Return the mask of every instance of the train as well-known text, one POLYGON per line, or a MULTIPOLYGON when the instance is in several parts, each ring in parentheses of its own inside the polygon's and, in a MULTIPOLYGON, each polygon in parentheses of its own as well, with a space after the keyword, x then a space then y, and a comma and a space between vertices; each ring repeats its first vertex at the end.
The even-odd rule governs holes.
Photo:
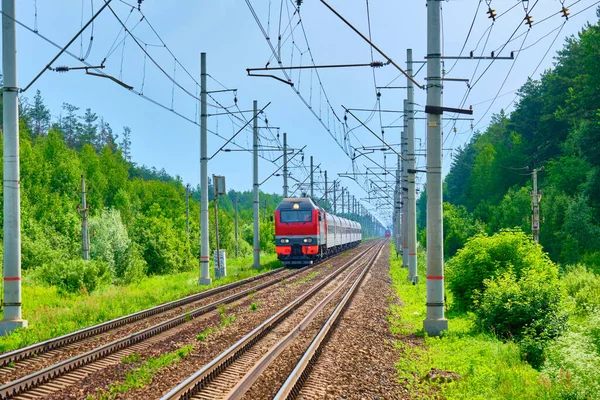
POLYGON ((327 212, 317 205, 311 198, 304 197, 302 198, 284 198, 275 211, 274 219, 275 225, 275 242, 278 259, 286 266, 305 266, 350 248, 357 246, 362 240, 362 228, 360 224, 327 212))
POLYGON ((390 229, 386 229, 385 232, 385 238, 390 238, 391 236, 391 231, 390 229))

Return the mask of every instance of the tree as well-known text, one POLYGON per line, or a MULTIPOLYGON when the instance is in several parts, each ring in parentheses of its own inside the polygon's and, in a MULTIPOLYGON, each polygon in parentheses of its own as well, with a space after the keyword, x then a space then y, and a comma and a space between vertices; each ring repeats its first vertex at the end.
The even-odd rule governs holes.
POLYGON ((98 118, 97 114, 92 112, 90 108, 86 108, 85 115, 79 118, 83 121, 81 132, 76 140, 75 145, 77 149, 81 149, 84 144, 90 144, 94 146, 98 140, 98 126, 94 123, 98 118))
POLYGON ((28 108, 27 113, 28 116, 32 125, 32 137, 35 138, 46 134, 50 126, 51 114, 49 109, 44 105, 40 90, 37 90, 34 97, 34 101, 33 105, 28 108))
POLYGON ((109 123, 105 121, 103 117, 101 117, 100 122, 98 126, 99 130, 97 137, 97 143, 96 147, 100 150, 105 146, 107 146, 113 151, 115 151, 117 146, 116 143, 118 136, 113 134, 112 128, 111 128, 109 123))
POLYGON ((131 130, 128 126, 124 126, 123 129, 122 140, 120 144, 123 156, 126 161, 131 162, 131 130))
POLYGON ((61 130, 63 133, 65 141, 69 147, 74 147, 81 130, 81 124, 78 119, 76 113, 80 108, 68 103, 63 103, 62 109, 66 111, 67 115, 65 117, 61 117, 60 124, 61 130))

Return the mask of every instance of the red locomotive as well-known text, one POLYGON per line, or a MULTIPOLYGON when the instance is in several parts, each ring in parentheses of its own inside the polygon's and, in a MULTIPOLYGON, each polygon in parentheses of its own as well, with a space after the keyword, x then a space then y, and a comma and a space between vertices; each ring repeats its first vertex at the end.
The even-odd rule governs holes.
POLYGON ((385 238, 390 238, 391 236, 391 230, 387 229, 385 232, 385 238))
POLYGON ((297 266, 308 265, 316 261, 357 245, 362 241, 361 224, 326 212, 318 206, 309 198, 284 198, 275 211, 275 242, 278 258, 287 266, 293 265, 297 266))

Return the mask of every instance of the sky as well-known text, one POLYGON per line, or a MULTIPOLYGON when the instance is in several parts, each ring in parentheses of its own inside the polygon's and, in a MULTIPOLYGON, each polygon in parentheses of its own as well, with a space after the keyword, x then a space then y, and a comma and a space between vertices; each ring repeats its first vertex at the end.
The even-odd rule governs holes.
MULTIPOLYGON (((366 64, 384 59, 318 0, 302 1, 297 12, 297 0, 181 0, 173 1, 143 0, 139 13, 136 0, 112 0, 112 10, 105 8, 90 27, 68 49, 75 57, 63 54, 52 66, 82 66, 81 57, 91 66, 104 65, 103 72, 134 88, 132 92, 108 79, 87 75, 81 69, 62 73, 47 70, 24 94, 30 101, 39 89, 54 118, 60 117, 63 103, 91 109, 109 123, 116 134, 121 134, 125 125, 132 129, 132 159, 136 164, 162 169, 194 186, 199 182, 200 139, 198 101, 201 52, 207 52, 208 91, 235 90, 212 93, 208 101, 209 155, 214 153, 250 118, 253 99, 261 108, 270 103, 260 118, 261 159, 259 165, 260 182, 268 178, 281 164, 281 133, 287 132, 289 148, 305 150, 292 160, 290 187, 306 178, 310 155, 314 158, 317 197, 323 193, 323 171, 327 170, 329 183, 337 179, 385 224, 391 223, 391 198, 381 200, 386 185, 393 189, 393 177, 379 168, 395 171, 396 155, 391 151, 376 151, 363 157, 353 149, 372 146, 383 147, 375 132, 397 151, 406 89, 375 89, 376 85, 406 87, 407 80, 394 66, 321 69, 285 70, 294 86, 269 77, 249 77, 245 69, 269 66, 299 66, 341 64, 366 64), (363 174, 350 179, 347 174, 365 172, 367 167, 380 174, 366 181, 363 174), (352 111, 360 122, 341 108, 385 111, 352 111)), ((494 61, 444 60, 445 77, 469 79, 470 90, 465 82, 445 82, 443 94, 444 106, 458 108, 473 106, 473 120, 452 120, 456 115, 444 114, 444 173, 448 173, 455 150, 469 141, 475 130, 485 130, 494 112, 513 110, 517 89, 530 77, 534 79, 551 66, 556 52, 564 46, 565 38, 580 31, 587 22, 596 23, 597 0, 573 0, 565 3, 571 15, 568 20, 561 16, 562 3, 558 0, 519 1, 515 0, 449 0, 442 2, 443 55, 486 55, 507 56, 514 50, 515 59, 494 61), (530 29, 522 21, 528 12, 535 23, 530 29), (497 15, 495 22, 488 18, 488 3, 497 15)), ((63 47, 103 4, 105 0, 17 0, 17 20, 39 34, 20 26, 17 31, 19 88, 26 87, 59 51, 49 41, 63 47)), ((426 1, 354 0, 326 0, 334 8, 402 68, 406 67, 406 48, 412 48, 417 71, 426 57, 426 1)), ((228 189, 252 190, 252 154, 246 151, 219 152, 209 163, 209 175, 225 175, 228 189)), ((226 149, 251 149, 252 143, 251 129, 243 130, 226 149)), ((425 121, 415 120, 416 150, 425 153, 425 121)), ((263 192, 282 193, 282 176, 274 176, 261 185, 263 192)), ((425 90, 415 89, 416 111, 422 110, 426 101, 425 90)), ((425 67, 414 78, 425 85, 425 67)), ((416 164, 424 170, 425 156, 419 156, 416 164)), ((286 80, 283 71, 268 72, 286 80)), ((426 183, 424 174, 419 175, 418 184, 426 183)))

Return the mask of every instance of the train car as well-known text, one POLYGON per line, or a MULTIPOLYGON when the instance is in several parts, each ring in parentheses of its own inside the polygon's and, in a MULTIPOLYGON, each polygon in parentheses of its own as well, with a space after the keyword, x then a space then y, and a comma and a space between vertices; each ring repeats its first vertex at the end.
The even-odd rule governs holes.
POLYGON ((387 229, 385 232, 385 238, 390 238, 391 236, 391 230, 387 229))
POLYGON ((309 198, 284 198, 275 211, 275 241, 277 256, 285 266, 304 266, 355 246, 362 241, 362 232, 360 224, 324 211, 309 198))

